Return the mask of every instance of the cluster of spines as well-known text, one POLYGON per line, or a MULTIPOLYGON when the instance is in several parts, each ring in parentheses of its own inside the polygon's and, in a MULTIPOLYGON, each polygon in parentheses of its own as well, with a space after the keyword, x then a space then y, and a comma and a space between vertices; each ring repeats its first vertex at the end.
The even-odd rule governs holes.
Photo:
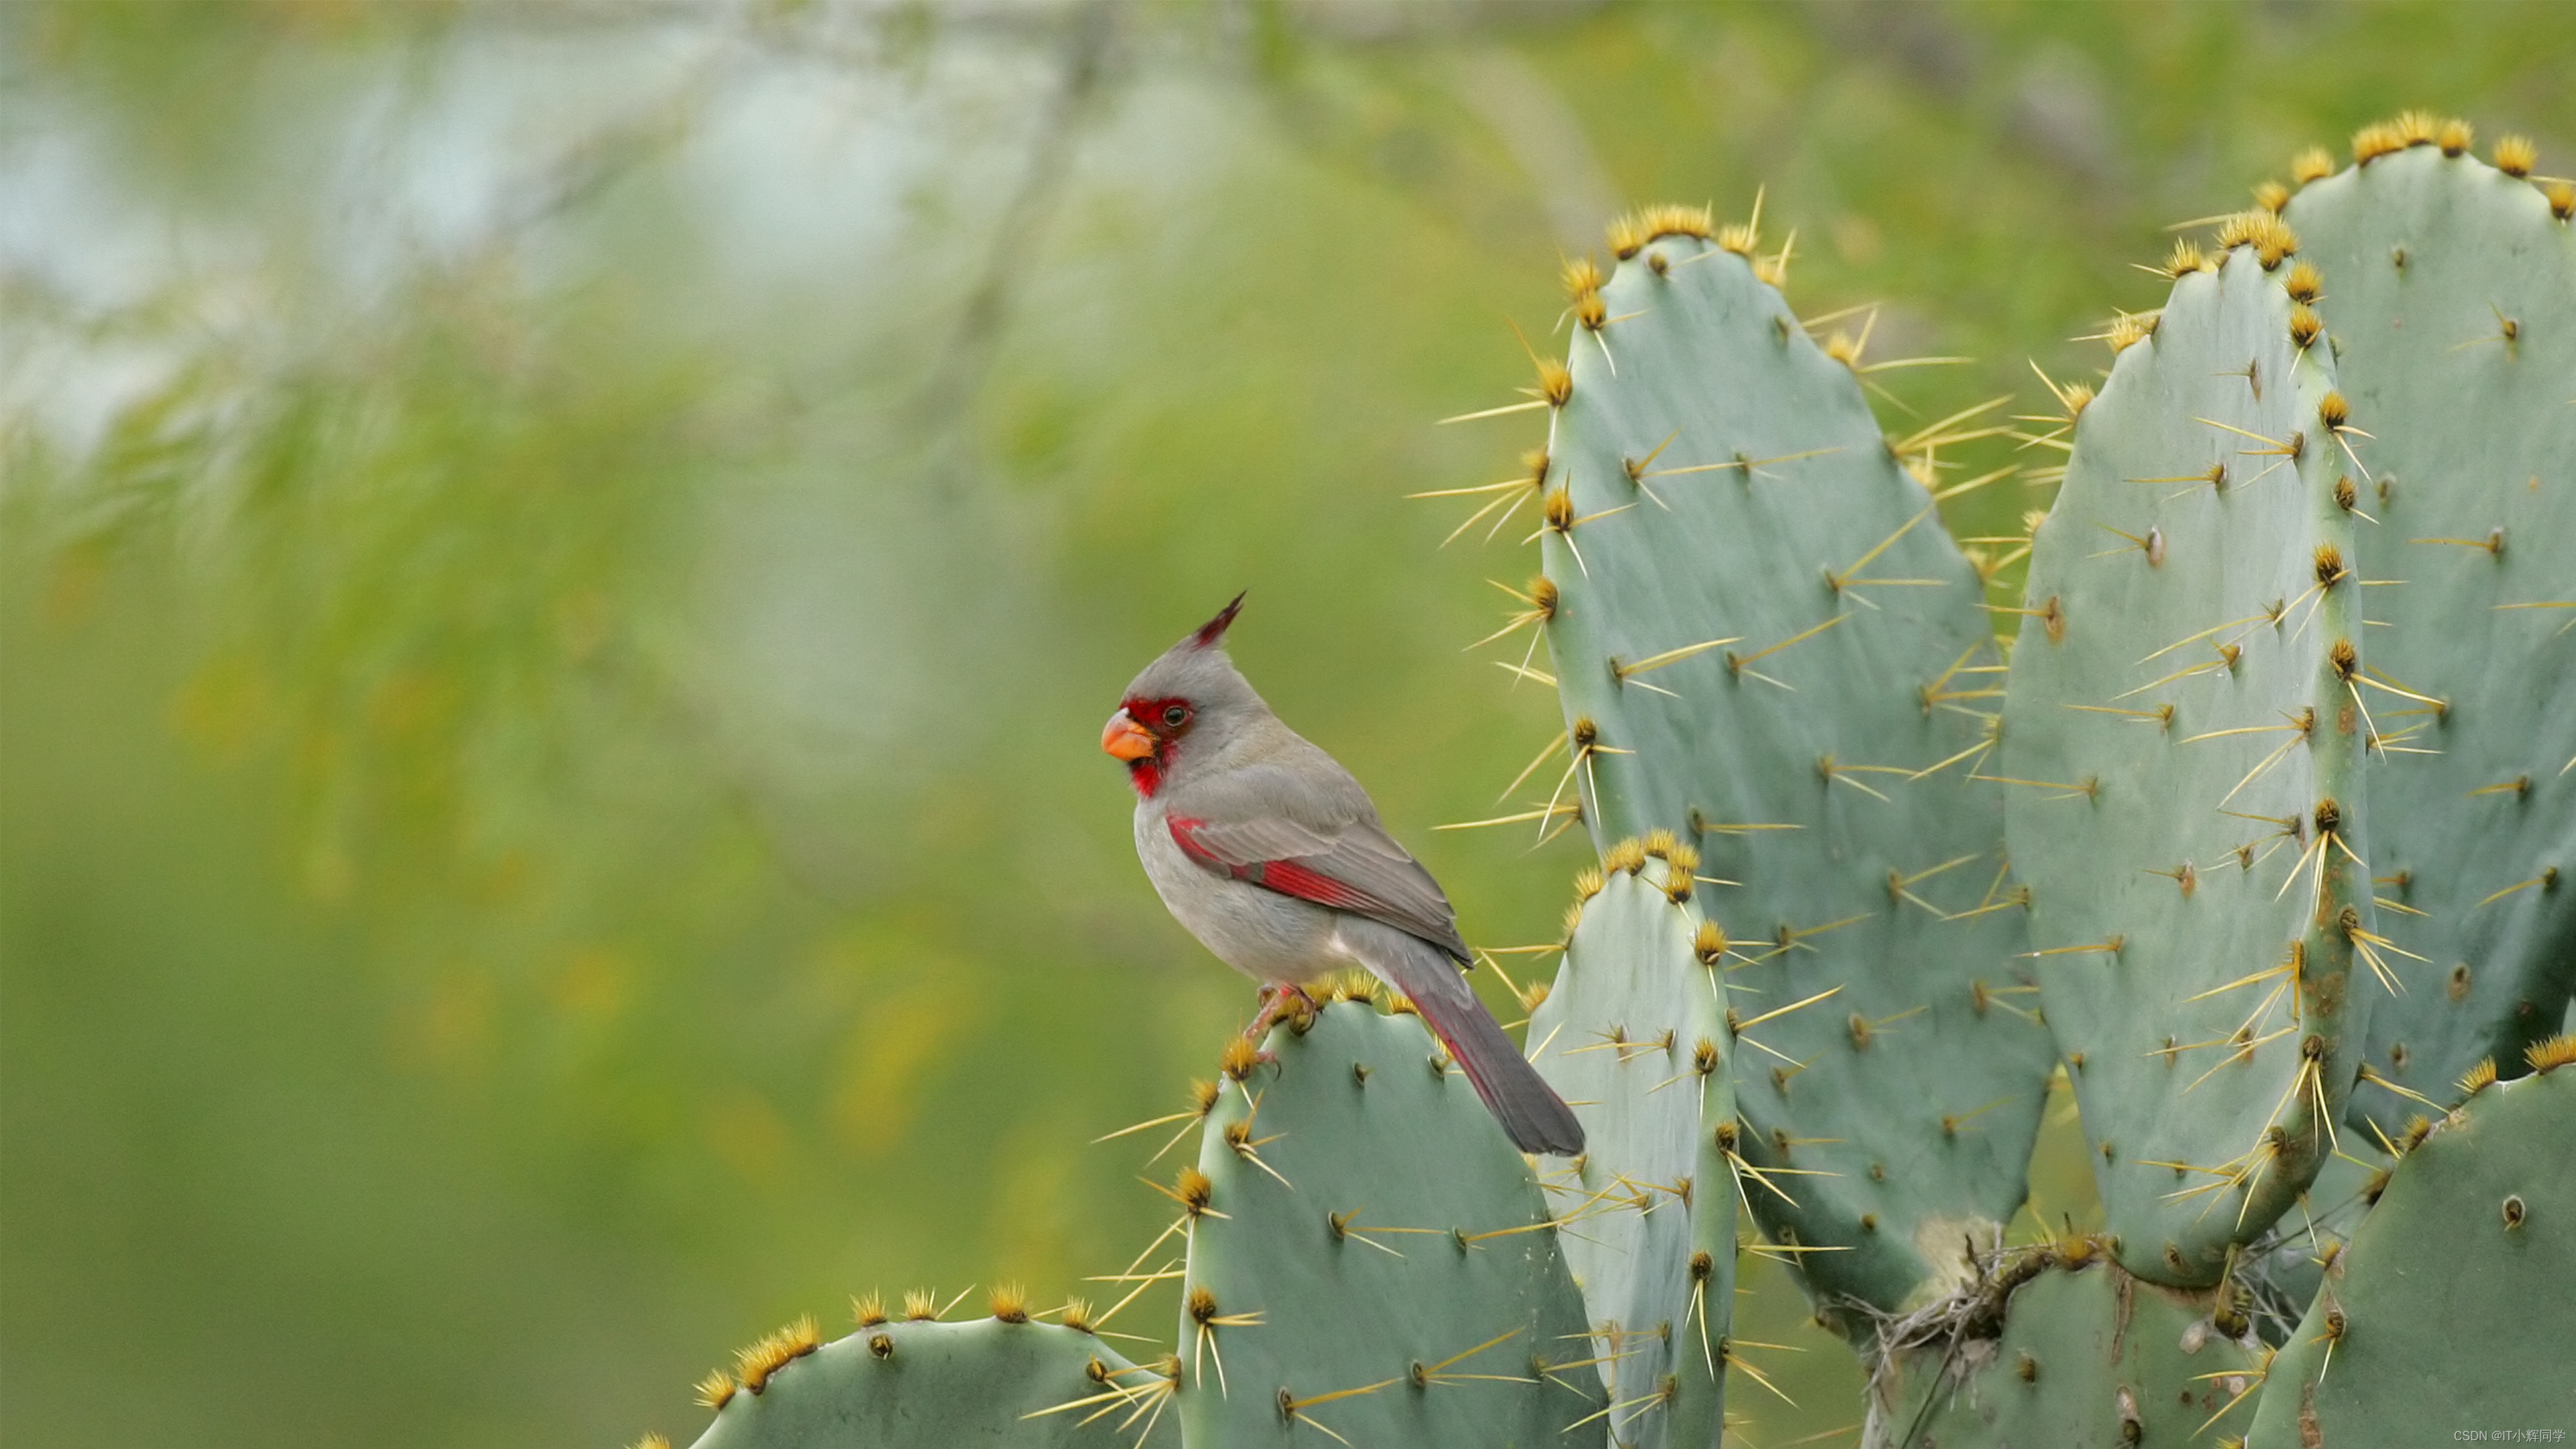
MULTIPOLYGON (((781 1369, 821 1347, 819 1324, 810 1313, 736 1351, 734 1367, 714 1370, 694 1386, 695 1400, 704 1407, 721 1410, 737 1393, 761 1394, 781 1369)), ((861 1330, 870 1332, 869 1346, 873 1356, 882 1360, 894 1354, 893 1339, 877 1330, 895 1319, 881 1294, 874 1291, 850 1298, 853 1322, 861 1330)), ((993 1321, 1021 1325, 1033 1321, 1024 1287, 1004 1283, 988 1293, 988 1310, 993 1321)), ((906 1322, 937 1322, 955 1304, 955 1298, 943 1305, 933 1291, 915 1288, 903 1296, 901 1319, 906 1322)), ((1090 1307, 1083 1299, 1072 1299, 1058 1313, 1062 1326, 1087 1334, 1096 1331, 1090 1307)))
POLYGON ((721 1409, 737 1392, 762 1393, 777 1371, 820 1347, 819 1327, 812 1315, 806 1315, 736 1351, 734 1369, 716 1369, 695 1386, 697 1402, 710 1409, 721 1409))
MULTIPOLYGON (((2475 138, 2475 127, 2459 117, 2442 117, 2420 110, 2408 110, 2388 120, 2370 123, 2357 130, 2350 141, 2354 165, 2365 167, 2375 161, 2417 147, 2435 147, 2451 158, 2471 154, 2475 138)), ((2537 147, 2527 136, 2505 134, 2490 149, 2491 164, 2504 175, 2529 182, 2542 192, 2558 221, 2576 220, 2576 181, 2534 176, 2539 159, 2537 147)), ((2302 187, 2332 175, 2336 169, 2331 154, 2320 146, 2301 151, 2289 168, 2296 184, 2302 187)), ((2277 213, 2287 204, 2292 189, 2267 181, 2255 189, 2258 208, 2277 213)))
POLYGON ((1622 261, 1631 259, 1653 242, 1667 236, 1681 236, 1705 242, 1716 237, 1712 207, 1665 204, 1644 207, 1611 223, 1608 236, 1610 249, 1622 261))

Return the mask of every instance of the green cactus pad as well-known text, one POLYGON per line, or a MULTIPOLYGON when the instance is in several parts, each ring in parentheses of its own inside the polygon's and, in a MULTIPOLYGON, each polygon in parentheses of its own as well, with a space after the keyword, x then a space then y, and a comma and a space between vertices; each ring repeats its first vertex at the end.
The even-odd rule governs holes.
POLYGON ((2252 1392, 2261 1378, 2258 1351, 2213 1331, 2205 1301, 2139 1281, 2099 1257, 2079 1268, 2058 1267, 2044 1248, 2007 1260, 1986 1287, 1984 1334, 1957 1337, 1955 1349, 1912 1350, 1889 1359, 1876 1380, 1863 1443, 1876 1449, 1916 1446, 1926 1449, 2029 1449, 2110 1449, 2126 1445, 2181 1445, 2202 1440, 2201 1430, 2252 1392))
POLYGON ((1582 908, 1559 974, 1528 1028, 1533 1062, 1584 1122, 1587 1153, 1543 1179, 1557 1214, 1568 1223, 1564 1254, 1581 1287, 1614 1413, 1592 1442, 1650 1448, 1714 1445, 1723 1421, 1724 1371, 1734 1289, 1737 1189, 1726 1146, 1736 1135, 1722 986, 1694 951, 1702 917, 1688 900, 1673 901, 1666 885, 1687 876, 1690 860, 1651 859, 1633 844, 1624 852, 1636 869, 1617 869, 1582 908))
POLYGON ((1155 1417, 1170 1384, 1158 1370, 1136 1367, 1090 1334, 1053 1324, 986 1320, 963 1322, 889 1322, 867 1327, 778 1367, 758 1394, 737 1390, 726 1400, 695 1449, 812 1449, 860 1443, 883 1449, 1174 1449, 1181 1437, 1170 1413, 1155 1417))
POLYGON ((1206 1179, 1205 1210, 1192 1221, 1178 1347, 1182 1367, 1177 1408, 1188 1442, 1232 1449, 1329 1443, 1323 1428, 1353 1444, 1452 1446, 1562 1445, 1564 1428, 1603 1409, 1582 1308, 1530 1166, 1497 1131, 1471 1086, 1414 1018, 1344 1001, 1272 1031, 1265 1046, 1276 1058, 1231 1081, 1209 1115, 1197 1169, 1206 1179))
MULTIPOLYGON (((2367 1060, 2405 1089, 2450 1102, 2457 1079, 2481 1058, 2517 1064, 2526 1045, 2556 1031, 2576 977, 2576 878, 2576 804, 2576 571, 2576 281, 2576 237, 2536 185, 2429 144, 2400 151, 2305 187, 2285 211, 2321 276, 2340 386, 2370 438, 2339 464, 2356 481, 2356 506, 2377 520, 2356 530, 2364 576, 2393 581, 2369 592, 2371 675, 2395 687, 2365 689, 2374 719, 2394 748, 2370 763, 2374 868, 2380 895, 2404 908, 2382 911, 2381 930, 2423 961, 2393 961, 2405 992, 2374 1005, 2367 1060)), ((2393 1136, 2418 1106, 2395 1092, 2357 1091, 2350 1116, 2393 1136)))
POLYGON ((2352 683, 2363 629, 2350 517, 2332 497, 2346 441, 2330 429, 2332 375, 2322 347, 2293 343, 2293 302, 2252 246, 2236 246, 2216 267, 2180 277, 2152 335, 2121 352, 2105 388, 2077 417, 2064 488, 2036 536, 2027 609, 2013 653, 2002 767, 2016 871, 2032 891, 2031 931, 2047 1020, 2069 1063, 2107 1223, 2123 1267, 2174 1287, 2215 1284, 2232 1246, 2261 1236, 2316 1174, 2355 1076, 2370 999, 2346 974, 2373 926, 2360 781, 2365 720, 2352 683))
POLYGON ((2294 1449, 2303 1445, 2444 1442, 2458 1429, 2566 1429, 2576 1405, 2576 1364, 2566 1337, 2569 1286, 2576 1283, 2576 1070, 2565 1066, 2482 1089, 2403 1156, 2291 1340, 2272 1364, 2248 1443, 2251 1449, 2294 1449))
POLYGON ((1828 1174, 1795 1178, 1796 1207, 1765 1191, 1751 1195, 1754 1216, 1777 1242, 1836 1249, 1797 1259, 1820 1311, 1863 1333, 1863 1309, 1892 1310, 1941 1292, 1964 1271, 1960 1244, 2007 1221, 2018 1208, 2052 1060, 2026 991, 2023 915, 2004 889, 2001 798, 1967 778, 1983 757, 1999 674, 1979 576, 1942 529, 1930 494, 1899 466, 1848 366, 1821 351, 1742 254, 1683 234, 1646 240, 1599 291, 1601 328, 1578 333, 1550 443, 1542 559, 1553 591, 1546 634, 1577 763, 1573 785, 1597 844, 1669 828, 1705 857, 1703 909, 1739 943, 1728 963, 1732 1002, 1747 1019, 1830 990, 1833 997, 1752 1030, 1732 1058, 1748 1163, 1828 1174))

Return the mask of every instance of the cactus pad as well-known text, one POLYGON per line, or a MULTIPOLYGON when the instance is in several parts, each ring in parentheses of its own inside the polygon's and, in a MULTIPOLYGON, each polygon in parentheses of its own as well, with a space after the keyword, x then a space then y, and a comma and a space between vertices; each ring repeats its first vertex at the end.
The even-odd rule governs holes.
POLYGON ((1543 1179, 1555 1210, 1569 1224, 1563 1251, 1583 1291, 1614 1413, 1592 1442, 1652 1448, 1714 1445, 1723 1419, 1724 1372, 1734 1287, 1737 1185, 1728 1154, 1738 1132, 1726 1057, 1730 1041, 1716 966, 1695 954, 1702 918, 1689 902, 1693 858, 1668 846, 1654 859, 1635 842, 1612 852, 1618 864, 1581 906, 1559 975, 1531 1020, 1532 1061, 1583 1120, 1587 1153, 1543 1179))
POLYGON ((1322 1428, 1350 1443, 1466 1446, 1562 1444, 1561 1430, 1603 1408, 1579 1300, 1529 1164, 1495 1131, 1473 1089, 1411 1015, 1383 1016, 1366 1004, 1339 1001, 1273 1030, 1266 1044, 1275 1062, 1244 1063, 1208 1116, 1198 1166, 1180 1188, 1190 1232, 1179 1343, 1179 1416, 1189 1442, 1233 1449, 1326 1443, 1322 1428))
POLYGON ((2001 799, 1967 779, 1989 738, 1997 669, 1980 577, 1944 532, 1927 489, 1898 465, 1849 365, 1815 346, 1733 229, 1716 243, 1685 234, 1628 237, 1617 273, 1577 308, 1602 324, 1578 333, 1543 475, 1546 633, 1575 760, 1572 784, 1597 843, 1670 829, 1705 857, 1703 910, 1739 944, 1728 959, 1731 997, 1746 1019, 1833 990, 1829 1001, 1770 1019, 1733 1056, 1748 1163, 1803 1171, 1795 1209, 1766 1191, 1750 1198, 1763 1229, 1782 1243, 1852 1250, 1802 1255, 1797 1266, 1825 1312, 1894 1308, 1941 1291, 1960 1273, 1963 1233, 1987 1233, 2017 1210, 2050 1066, 2048 1044, 2016 980, 2022 913, 2004 898, 2001 799))
MULTIPOLYGON (((2538 186, 2433 144, 2390 153, 2303 188, 2286 210, 2319 274, 2340 387, 2372 437, 2341 463, 2370 522, 2356 531, 2364 576, 2393 581, 2370 591, 2370 710, 2392 748, 2370 764, 2375 873, 2389 902, 2380 928, 2423 961, 2398 963, 2405 991, 2373 1005, 2368 1062, 2405 1088, 2449 1102, 2455 1081, 2482 1057, 2517 1064, 2526 1045, 2556 1031, 2576 974, 2576 881, 2558 882, 2576 860, 2576 632, 2576 468, 2576 238, 2538 186)), ((2393 1137, 2418 1107, 2394 1092, 2359 1091, 2351 1112, 2393 1137)))
MULTIPOLYGON (((2576 1072, 2561 1064, 2533 1076, 2485 1086, 2402 1156, 2380 1197, 2335 1263, 2307 1316, 2273 1363, 2248 1443, 2256 1449, 2286 1449, 2315 1444, 2436 1442, 2463 1428, 2546 1429, 2565 1426, 2576 1397, 2576 1363, 2566 1344, 2568 1285, 2576 1282, 2576 1072)), ((2562 1061, 2576 1050, 2560 1037, 2562 1061)))
POLYGON ((773 1369, 760 1392, 732 1390, 695 1449, 816 1449, 854 1443, 903 1449, 1176 1449, 1180 1436, 1170 1414, 1155 1415, 1170 1384, 1158 1369, 1136 1367, 1089 1334, 1053 1324, 986 1319, 966 1322, 884 1322, 814 1349, 773 1369))
POLYGON ((2133 1274, 2174 1286, 2218 1282, 2231 1246, 2260 1236, 2317 1173, 2356 1071, 2369 995, 2347 988, 2347 967, 2374 939, 2359 785, 2365 718, 2356 684, 2362 621, 2349 515, 2333 499, 2333 480, 2348 462, 2330 367, 2282 285, 2283 247, 2267 238, 2179 278, 2152 334, 2121 351, 2105 388, 2077 417, 2064 488, 2036 536, 2027 607, 2013 655, 1999 790, 2007 792, 2015 869, 2032 892, 2031 931, 2047 1020, 2068 1062, 2116 1255, 2133 1274))

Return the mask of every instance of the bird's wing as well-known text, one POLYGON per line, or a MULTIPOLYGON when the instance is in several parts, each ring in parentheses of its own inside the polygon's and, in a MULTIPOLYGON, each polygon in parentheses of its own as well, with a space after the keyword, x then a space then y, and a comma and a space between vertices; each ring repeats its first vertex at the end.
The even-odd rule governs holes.
POLYGON ((1173 839, 1193 862, 1210 871, 1277 892, 1374 919, 1418 937, 1466 962, 1473 957, 1456 930, 1453 908, 1432 876, 1390 835, 1356 787, 1319 800, 1288 771, 1273 765, 1235 769, 1173 801, 1166 822, 1173 839))

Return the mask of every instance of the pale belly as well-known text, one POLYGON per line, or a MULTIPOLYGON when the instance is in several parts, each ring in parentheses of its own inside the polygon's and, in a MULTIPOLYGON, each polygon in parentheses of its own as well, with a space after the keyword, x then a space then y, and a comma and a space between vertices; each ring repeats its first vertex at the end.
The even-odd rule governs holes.
POLYGON ((1135 817, 1135 844, 1147 875, 1173 916, 1219 959, 1257 982, 1306 985, 1354 961, 1334 930, 1339 912, 1214 874, 1191 862, 1172 838, 1161 816, 1140 808, 1135 817))

